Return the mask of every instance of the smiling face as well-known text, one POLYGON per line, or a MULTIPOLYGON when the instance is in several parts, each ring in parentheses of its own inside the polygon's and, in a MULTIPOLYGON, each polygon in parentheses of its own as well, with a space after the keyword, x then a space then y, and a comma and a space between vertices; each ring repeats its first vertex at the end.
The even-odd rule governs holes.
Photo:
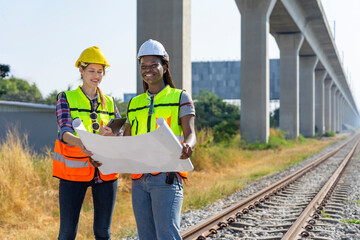
POLYGON ((165 67, 161 64, 161 60, 159 57, 150 55, 148 56, 143 56, 140 60, 140 74, 143 80, 150 86, 152 86, 160 84, 164 84, 163 81, 163 76, 166 71, 165 67))
POLYGON ((104 73, 104 69, 103 65, 99 64, 90 64, 85 68, 80 68, 80 72, 82 76, 83 82, 84 87, 97 88, 101 81, 103 77, 104 73))

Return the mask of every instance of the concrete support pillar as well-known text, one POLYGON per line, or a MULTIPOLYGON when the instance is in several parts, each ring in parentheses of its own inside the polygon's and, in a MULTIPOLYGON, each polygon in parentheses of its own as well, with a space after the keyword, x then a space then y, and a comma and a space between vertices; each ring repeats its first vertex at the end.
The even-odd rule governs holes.
POLYGON ((349 124, 354 127, 359 127, 359 117, 357 111, 353 109, 349 103, 348 104, 348 112, 349 124))
POLYGON ((347 123, 352 126, 352 119, 351 121, 352 117, 351 110, 348 104, 347 107, 347 123))
MULTIPOLYGON (((173 81, 176 87, 180 89, 184 89, 191 95, 192 91, 191 70, 191 58, 190 54, 191 50, 190 45, 190 20, 191 12, 190 10, 191 0, 154 0, 150 1, 146 0, 137 0, 137 51, 142 43, 151 38, 152 39, 157 40, 163 44, 170 57, 170 69, 173 81)), ((139 66, 137 66, 137 93, 143 93, 142 79, 139 73, 139 66)))
POLYGON ((352 120, 352 115, 353 117, 352 113, 353 115, 352 111, 351 106, 350 108, 349 104, 347 104, 347 114, 348 124, 352 126, 354 126, 352 120))
POLYGON ((344 124, 348 124, 348 110, 346 101, 344 101, 344 124))
POLYGON ((358 126, 358 119, 356 114, 354 112, 353 115, 353 125, 354 127, 358 126))
POLYGON ((344 122, 345 124, 349 124, 349 111, 348 106, 345 100, 344 111, 344 122))
POLYGON ((354 113, 354 125, 352 126, 357 127, 359 126, 359 120, 357 119, 359 119, 357 114, 354 113))
POLYGON ((325 90, 324 85, 325 87, 324 81, 327 74, 328 73, 324 70, 316 70, 315 73, 315 124, 318 136, 322 136, 325 132, 325 90))
POLYGON ((350 126, 354 126, 354 115, 352 111, 350 106, 348 104, 348 112, 349 116, 348 114, 349 124, 350 126))
POLYGON ((287 139, 293 139, 299 136, 299 54, 299 50, 301 46, 304 39, 303 35, 300 33, 296 33, 294 34, 279 34, 275 36, 278 46, 280 50, 280 71, 279 76, 280 98, 280 110, 279 123, 280 129, 285 130, 287 139))
POLYGON ((340 91, 337 91, 336 94, 336 114, 337 112, 336 117, 336 132, 340 132, 340 107, 341 95, 340 91))
POLYGON ((344 124, 348 124, 348 113, 349 115, 348 110, 348 106, 345 99, 344 100, 344 113, 343 111, 344 118, 343 122, 344 124))
POLYGON ((333 84, 331 88, 331 130, 335 132, 336 132, 336 94, 337 88, 335 84, 333 84))
POLYGON ((352 111, 349 105, 347 105, 347 110, 348 116, 347 114, 348 124, 352 126, 353 126, 352 119, 352 111))
POLYGON ((350 116, 351 112, 349 108, 349 106, 346 101, 345 106, 345 123, 351 125, 350 122, 350 116))
POLYGON ((345 105, 345 100, 343 96, 341 98, 340 109, 341 113, 340 111, 340 130, 342 133, 343 129, 343 125, 345 121, 345 117, 344 115, 345 109, 344 111, 345 105))
POLYGON ((269 135, 269 65, 268 46, 269 24, 269 16, 277 0, 235 0, 241 14, 241 104, 241 119, 240 126, 242 138, 249 142, 267 142, 269 135))
POLYGON ((300 133, 305 137, 313 137, 315 133, 315 72, 314 74, 315 69, 318 59, 316 56, 300 56, 300 75, 299 86, 300 97, 299 101, 300 113, 300 133))
POLYGON ((358 127, 359 126, 359 122, 357 113, 356 113, 351 110, 351 111, 353 118, 353 125, 351 126, 355 127, 358 127))
POLYGON ((341 94, 340 98, 339 107, 339 131, 342 132, 342 127, 344 115, 343 116, 344 110, 344 98, 341 94))
POLYGON ((333 83, 331 79, 329 78, 330 79, 325 79, 324 84, 324 92, 325 110, 325 131, 330 131, 331 129, 331 88, 333 83))
POLYGON ((341 96, 340 109, 340 132, 344 131, 343 130, 344 118, 344 111, 345 101, 344 96, 341 96))

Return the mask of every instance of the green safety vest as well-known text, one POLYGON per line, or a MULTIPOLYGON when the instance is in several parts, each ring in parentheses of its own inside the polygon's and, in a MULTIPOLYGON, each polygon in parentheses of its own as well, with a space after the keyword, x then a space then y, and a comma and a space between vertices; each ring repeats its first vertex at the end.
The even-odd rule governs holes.
MULTIPOLYGON (((79 86, 76 90, 68 91, 64 92, 68 101, 70 109, 72 119, 79 118, 82 120, 83 124, 88 132, 99 133, 92 130, 92 121, 90 117, 90 113, 93 113, 92 109, 91 102, 86 95, 82 91, 79 86)), ((98 115, 98 123, 101 125, 106 125, 110 119, 115 117, 115 113, 114 104, 113 98, 106 95, 104 95, 105 100, 106 104, 105 108, 101 106, 100 97, 98 97, 98 106, 95 111, 98 115)), ((74 134, 77 136, 76 131, 74 134)))
POLYGON ((179 115, 180 99, 182 90, 172 88, 168 85, 154 97, 150 98, 148 94, 144 93, 131 99, 128 109, 128 118, 131 125, 131 135, 133 136, 142 134, 153 131, 158 127, 156 123, 156 119, 160 117, 164 118, 164 119, 172 130, 174 134, 178 137, 180 141, 183 141, 183 134, 179 119, 179 115), (151 104, 151 100, 153 103, 153 113, 149 114, 151 104))
MULTIPOLYGON (((131 99, 129 103, 127 115, 129 121, 131 125, 131 135, 133 136, 142 134, 153 131, 158 128, 156 121, 156 119, 162 117, 167 123, 173 132, 180 142, 183 142, 184 140, 183 132, 181 127, 179 118, 180 100, 181 95, 183 90, 172 88, 168 85, 165 88, 152 98, 151 99, 146 92, 131 99), (153 102, 153 109, 150 109, 151 105, 151 102, 153 102), (152 114, 148 114, 152 112, 152 114)), ((143 174, 133 174, 131 179, 136 179, 140 178, 143 174)), ((180 175, 185 178, 187 174, 184 172, 179 172, 180 175)), ((153 173, 154 175, 159 173, 153 173)))

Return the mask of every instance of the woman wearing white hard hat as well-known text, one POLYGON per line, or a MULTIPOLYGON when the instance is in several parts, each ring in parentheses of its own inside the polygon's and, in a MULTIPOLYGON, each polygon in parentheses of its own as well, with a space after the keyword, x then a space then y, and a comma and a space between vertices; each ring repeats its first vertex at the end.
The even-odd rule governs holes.
POLYGON ((95 134, 108 135, 115 135, 110 128, 105 126, 111 118, 120 117, 119 111, 114 103, 113 98, 103 94, 99 87, 105 72, 105 68, 109 66, 102 51, 98 47, 94 46, 84 50, 76 62, 75 66, 79 69, 83 83, 76 90, 59 92, 56 108, 57 121, 59 126, 58 137, 55 144, 53 164, 53 176, 60 179, 59 186, 60 226, 58 240, 64 240, 75 239, 77 231, 81 207, 88 187, 92 188, 93 203, 94 209, 94 220, 93 227, 95 239, 110 239, 110 230, 112 215, 117 193, 117 184, 118 174, 102 174, 98 168, 99 164, 96 163, 91 159, 92 153, 86 149, 77 135, 72 126, 72 121, 76 118, 80 118, 87 131, 95 134))
MULTIPOLYGON (((194 123, 195 111, 193 103, 189 95, 183 90, 175 89, 169 69, 169 57, 163 46, 160 42, 151 39, 142 44, 138 52, 138 56, 140 67, 140 71, 143 81, 144 93, 135 97, 130 101, 127 114, 128 116, 128 121, 123 135, 138 135, 153 131, 157 128, 156 119, 160 117, 164 118, 173 132, 182 144, 183 148, 180 158, 185 160, 191 156, 196 143, 196 137, 194 127, 194 123)), ((132 174, 132 200, 133 208, 140 240, 151 239, 151 240, 158 239, 164 240, 175 239, 181 239, 180 232, 180 217, 183 198, 183 189, 182 180, 187 178, 187 172, 160 172, 156 173, 132 174)))

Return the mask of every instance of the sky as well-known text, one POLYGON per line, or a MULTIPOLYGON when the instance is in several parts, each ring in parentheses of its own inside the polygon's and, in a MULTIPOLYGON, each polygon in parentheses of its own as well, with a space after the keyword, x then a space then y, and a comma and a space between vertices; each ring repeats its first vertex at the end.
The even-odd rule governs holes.
MULTIPOLYGON (((136 93, 136 0, 65 0, 59 1, 37 0, 0 0, 0 28, 2 33, 0 37, 0 64, 9 64, 11 69, 10 75, 35 83, 44 97, 54 90, 60 91, 65 90, 70 86, 75 89, 81 83, 79 70, 75 67, 75 62, 85 48, 92 46, 99 46, 104 53, 110 66, 100 86, 104 93, 123 99, 123 93, 136 93)), ((201 61, 240 60, 240 14, 234 0, 191 0, 191 61, 201 61)), ((335 40, 339 54, 343 60, 345 70, 349 77, 349 82, 358 106, 360 106, 360 59, 360 49, 358 45, 360 40, 358 9, 360 9, 360 0, 321 0, 331 29, 335 34, 335 40)), ((279 50, 272 36, 270 36, 270 58, 279 58, 279 50)))

